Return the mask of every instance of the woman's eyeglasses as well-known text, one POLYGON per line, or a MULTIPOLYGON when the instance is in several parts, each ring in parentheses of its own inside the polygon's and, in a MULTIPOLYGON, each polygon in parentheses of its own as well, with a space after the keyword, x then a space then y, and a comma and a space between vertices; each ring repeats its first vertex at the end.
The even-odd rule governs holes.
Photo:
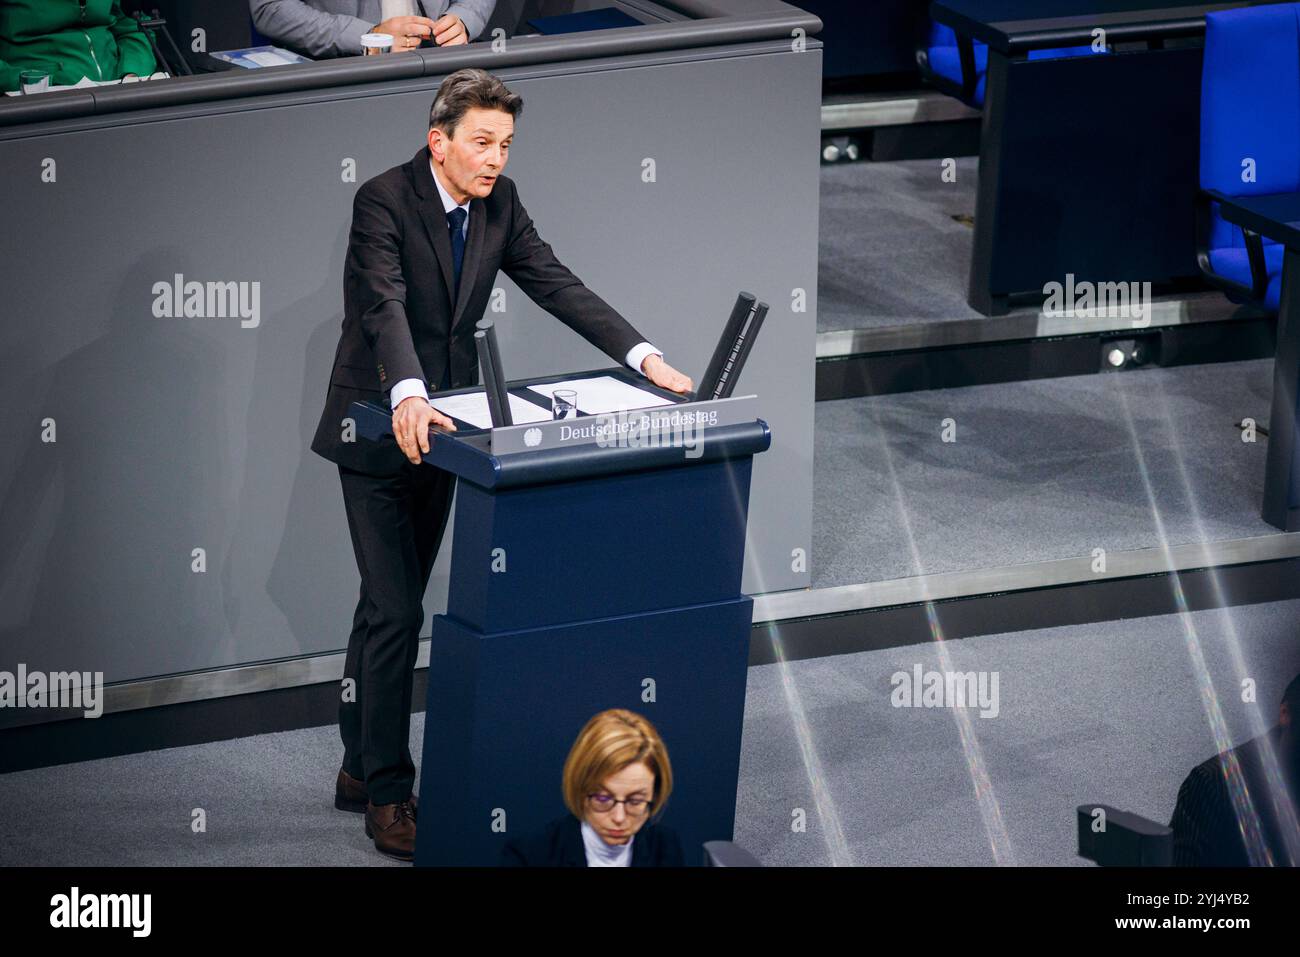
POLYGON ((626 799, 616 800, 611 795, 603 793, 589 794, 587 798, 589 807, 597 813, 608 813, 618 804, 624 804, 626 812, 631 816, 640 816, 646 813, 651 802, 643 797, 633 797, 626 799))

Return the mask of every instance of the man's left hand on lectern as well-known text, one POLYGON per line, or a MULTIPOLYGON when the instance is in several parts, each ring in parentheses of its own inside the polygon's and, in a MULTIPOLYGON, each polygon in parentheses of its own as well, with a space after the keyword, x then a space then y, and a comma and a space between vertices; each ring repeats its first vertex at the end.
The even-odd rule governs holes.
POLYGON ((394 435, 401 450, 412 464, 420 464, 422 453, 429 452, 429 426, 436 426, 447 431, 458 431, 451 419, 435 410, 424 397, 410 396, 402 401, 394 412, 392 424, 394 435))
POLYGON ((688 392, 692 387, 692 380, 663 361, 662 357, 652 353, 646 357, 642 364, 642 371, 656 386, 680 393, 688 392))

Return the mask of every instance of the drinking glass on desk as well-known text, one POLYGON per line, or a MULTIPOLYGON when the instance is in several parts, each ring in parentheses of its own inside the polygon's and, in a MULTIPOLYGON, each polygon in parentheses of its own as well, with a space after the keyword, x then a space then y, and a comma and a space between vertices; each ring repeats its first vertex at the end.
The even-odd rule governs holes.
POLYGON ((361 38, 362 55, 379 55, 392 52, 394 45, 394 37, 388 34, 374 33, 364 34, 361 38))
POLYGON ((554 390, 552 394, 552 404, 553 420, 559 420, 576 418, 578 412, 576 404, 576 390, 554 390))
POLYGON ((40 70, 27 70, 20 72, 19 76, 21 93, 26 94, 46 92, 49 86, 50 76, 48 72, 40 70))

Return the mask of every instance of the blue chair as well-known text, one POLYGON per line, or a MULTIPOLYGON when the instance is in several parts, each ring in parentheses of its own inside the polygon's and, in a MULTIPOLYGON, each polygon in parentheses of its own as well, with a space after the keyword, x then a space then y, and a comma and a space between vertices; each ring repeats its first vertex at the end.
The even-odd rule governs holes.
MULTIPOLYGON (((988 57, 988 45, 956 34, 951 28, 932 21, 927 46, 918 52, 917 58, 921 71, 928 81, 942 91, 958 98, 972 106, 983 107, 988 57)), ((1092 55, 1102 51, 1094 51, 1091 46, 1041 49, 1029 51, 1028 60, 1048 59, 1092 55)))
MULTIPOLYGON (((1300 4, 1290 3, 1236 9, 1207 14, 1202 80, 1200 186, 1232 197, 1300 191, 1300 4), (1253 181, 1244 178, 1248 170, 1253 172, 1253 181)), ((1251 302, 1276 310, 1280 299, 1283 246, 1222 220, 1216 203, 1202 195, 1197 206, 1197 262, 1203 275, 1236 302, 1251 302)))

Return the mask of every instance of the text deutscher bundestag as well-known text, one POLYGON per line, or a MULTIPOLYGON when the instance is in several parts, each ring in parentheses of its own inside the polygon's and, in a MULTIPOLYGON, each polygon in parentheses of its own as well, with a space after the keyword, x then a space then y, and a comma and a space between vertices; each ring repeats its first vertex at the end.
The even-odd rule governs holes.
POLYGON ((600 447, 680 447, 686 449, 686 457, 693 458, 702 454, 703 432, 706 427, 717 425, 718 415, 716 410, 673 411, 660 413, 631 413, 603 414, 597 417, 595 422, 589 425, 561 426, 560 441, 594 437, 600 447))

